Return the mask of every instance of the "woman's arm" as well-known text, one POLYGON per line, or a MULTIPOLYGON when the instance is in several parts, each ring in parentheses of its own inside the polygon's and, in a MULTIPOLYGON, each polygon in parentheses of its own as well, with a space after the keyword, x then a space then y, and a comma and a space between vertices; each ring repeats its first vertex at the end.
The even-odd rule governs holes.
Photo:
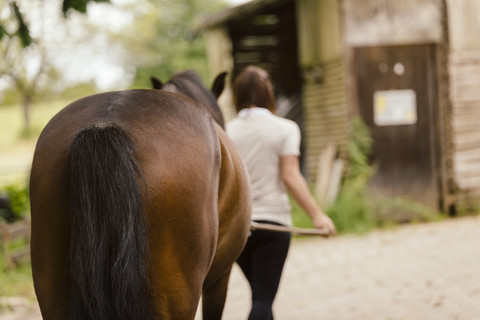
POLYGON ((305 180, 300 171, 298 157, 294 155, 287 155, 280 158, 280 164, 281 176, 288 190, 296 202, 302 207, 312 220, 314 227, 318 229, 322 229, 333 235, 337 232, 331 219, 320 209, 312 196, 305 180))

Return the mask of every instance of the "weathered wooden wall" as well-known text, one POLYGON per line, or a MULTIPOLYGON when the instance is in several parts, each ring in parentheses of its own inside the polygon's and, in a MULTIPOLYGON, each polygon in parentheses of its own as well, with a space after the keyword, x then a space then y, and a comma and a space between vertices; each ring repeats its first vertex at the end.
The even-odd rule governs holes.
POLYGON ((329 143, 334 143, 340 151, 340 157, 346 157, 347 127, 346 89, 345 76, 345 65, 343 57, 343 45, 341 25, 340 5, 338 0, 300 0, 296 1, 298 32, 299 62, 302 69, 304 81, 303 90, 303 102, 305 117, 306 160, 309 183, 313 183, 317 175, 317 171, 319 156, 329 143))
POLYGON ((347 46, 370 46, 393 45, 424 43, 438 43, 443 40, 442 33, 442 0, 403 0, 399 1, 385 0, 342 0, 343 6, 345 33, 345 41, 347 46))
POLYGON ((347 128, 347 116, 345 86, 344 60, 340 57, 334 60, 323 62, 321 70, 322 73, 320 82, 316 82, 314 78, 309 78, 304 84, 303 96, 304 104, 307 158, 306 159, 308 176, 311 183, 317 176, 317 172, 320 153, 327 147, 329 143, 334 143, 340 153, 341 158, 346 158, 347 128))
POLYGON ((450 50, 449 63, 450 89, 450 96, 452 108, 452 141, 454 178, 457 188, 476 199, 480 198, 480 72, 480 0, 447 0, 450 50))

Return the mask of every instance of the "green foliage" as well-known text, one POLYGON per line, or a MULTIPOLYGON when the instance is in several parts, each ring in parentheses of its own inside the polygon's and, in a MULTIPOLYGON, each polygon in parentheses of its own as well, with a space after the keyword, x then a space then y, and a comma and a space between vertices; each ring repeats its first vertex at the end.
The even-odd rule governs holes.
POLYGON ((13 221, 17 221, 23 219, 26 214, 30 212, 30 206, 28 189, 26 185, 14 184, 13 185, 9 185, 3 188, 4 189, 0 192, 6 195, 10 202, 11 207, 14 215, 13 221))
POLYGON ((122 31, 120 41, 124 41, 124 46, 128 47, 131 57, 130 61, 134 61, 136 65, 136 74, 134 87, 151 87, 150 77, 155 76, 164 81, 168 80, 175 72, 191 69, 195 70, 207 84, 209 79, 205 45, 205 41, 202 36, 192 37, 192 31, 202 17, 226 7, 225 0, 194 0, 162 1, 144 0, 142 5, 149 5, 147 10, 137 16, 134 24, 122 31))
POLYGON ((297 227, 308 228, 312 228, 313 224, 310 218, 303 210, 295 201, 291 196, 290 198, 291 209, 292 219, 293 225, 297 227))
POLYGON ((17 26, 15 31, 8 32, 5 28, 5 21, 0 21, 0 41, 6 36, 10 37, 10 38, 14 37, 18 37, 21 43, 24 48, 28 47, 32 42, 32 38, 31 38, 29 29, 19 8, 16 1, 13 1, 9 3, 11 10, 12 16, 12 20, 14 20, 17 26))
POLYGON ((348 232, 361 233, 366 232, 375 227, 375 220, 372 211, 372 206, 366 194, 367 190, 367 184, 373 173, 373 169, 369 166, 369 158, 373 145, 373 140, 368 126, 359 118, 356 118, 351 121, 349 132, 347 146, 349 166, 339 195, 335 202, 326 210, 327 214, 331 217, 334 222, 339 233, 350 233, 348 232))
POLYGON ((435 211, 417 202, 405 198, 399 197, 389 198, 382 197, 372 199, 373 207, 373 213, 377 226, 387 226, 400 223, 421 222, 426 222, 438 220, 442 218, 442 215, 435 211))
POLYGON ((347 184, 352 184, 355 186, 363 188, 370 177, 374 173, 369 163, 369 157, 371 154, 373 143, 369 127, 359 118, 354 118, 351 123, 348 135, 349 139, 348 138, 347 148, 349 160, 349 167, 346 178, 347 184))
POLYGON ((341 193, 335 203, 326 210, 328 214, 334 222, 338 233, 365 233, 376 227, 376 222, 373 214, 372 213, 372 205, 368 200, 364 193, 365 191, 358 188, 358 186, 353 187, 350 185, 345 185, 341 193))
POLYGON ((23 47, 27 47, 28 46, 32 43, 32 39, 28 28, 18 7, 15 1, 11 3, 12 11, 13 11, 15 16, 18 23, 18 28, 16 34, 20 39, 23 46, 23 47))
POLYGON ((4 27, 0 24, 0 42, 6 34, 7 36, 8 34, 4 27))
POLYGON ((65 0, 63 1, 62 10, 65 17, 66 17, 69 10, 72 9, 77 11, 81 13, 86 13, 87 11, 87 6, 89 2, 110 2, 110 0, 65 0))
POLYGON ((368 183, 374 172, 373 168, 369 164, 369 157, 372 151, 373 143, 369 128, 357 117, 351 123, 347 148, 349 159, 349 167, 345 177, 339 197, 326 211, 335 223, 338 233, 365 233, 374 228, 394 225, 399 223, 432 221, 441 218, 440 214, 417 202, 403 198, 397 197, 391 198, 375 196, 369 192, 368 183))
MULTIPOLYGON (((19 38, 21 42, 23 47, 25 48, 31 45, 33 40, 30 35, 30 31, 27 23, 26 22, 16 1, 10 2, 11 9, 16 21, 18 27, 15 33, 11 34, 7 32, 7 31, 0 20, 0 42, 5 35, 11 37, 15 36, 19 38)), ((72 9, 82 13, 86 13, 87 9, 88 2, 110 2, 110 0, 63 0, 62 11, 66 17, 68 11, 72 9)))

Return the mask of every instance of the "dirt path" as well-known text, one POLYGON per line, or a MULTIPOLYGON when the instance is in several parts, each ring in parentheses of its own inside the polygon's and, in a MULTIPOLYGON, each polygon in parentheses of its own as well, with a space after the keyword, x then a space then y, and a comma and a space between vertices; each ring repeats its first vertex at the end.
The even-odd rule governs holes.
MULTIPOLYGON (((342 236, 326 240, 310 238, 296 241, 292 244, 274 309, 277 320, 315 320, 319 319, 340 320, 429 320, 469 320, 480 319, 480 217, 468 217, 434 223, 404 226, 393 230, 377 231, 364 236, 342 236)), ((246 319, 250 304, 248 287, 237 267, 231 279, 224 320, 246 319)))
MULTIPOLYGON (((480 216, 454 219, 433 223, 403 226, 392 230, 376 231, 364 236, 342 236, 326 240, 317 238, 298 239, 293 241, 274 309, 277 320, 315 320, 319 319, 340 320, 469 320, 480 319, 480 216)), ((248 285, 236 266, 232 275, 224 316, 225 320, 243 320, 247 318, 250 302, 248 285)), ((0 314, 1 320, 40 319, 37 308, 19 300, 9 311, 2 307, 0 314)))

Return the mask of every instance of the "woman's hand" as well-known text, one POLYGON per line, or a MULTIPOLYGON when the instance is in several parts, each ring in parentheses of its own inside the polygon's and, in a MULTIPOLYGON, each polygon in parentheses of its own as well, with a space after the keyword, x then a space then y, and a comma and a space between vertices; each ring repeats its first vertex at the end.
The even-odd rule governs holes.
POLYGON ((334 224, 330 217, 323 213, 321 213, 312 219, 313 224, 316 229, 324 230, 324 231, 328 232, 329 235, 335 235, 336 233, 336 229, 334 224))

